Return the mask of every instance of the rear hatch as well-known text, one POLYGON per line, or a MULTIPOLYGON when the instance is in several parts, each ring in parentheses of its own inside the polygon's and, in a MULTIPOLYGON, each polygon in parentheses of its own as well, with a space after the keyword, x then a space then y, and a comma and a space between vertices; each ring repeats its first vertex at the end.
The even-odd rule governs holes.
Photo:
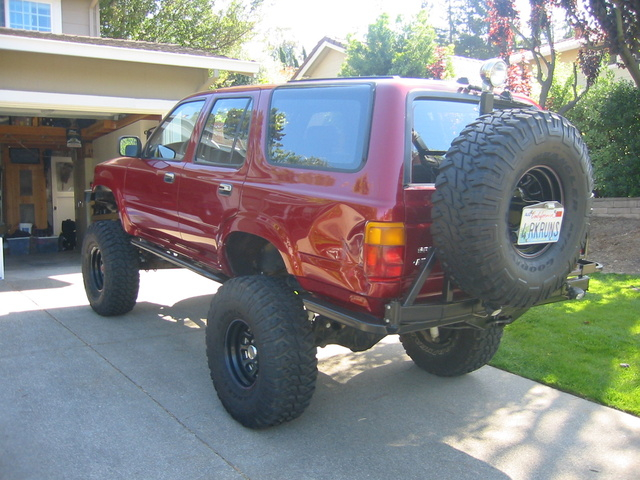
MULTIPOLYGON (((422 265, 426 262, 433 245, 430 228, 432 223, 432 196, 435 191, 435 183, 440 163, 453 141, 465 127, 479 116, 478 98, 462 94, 448 94, 429 92, 417 92, 410 95, 408 102, 404 197, 406 234, 405 269, 403 292, 406 292, 422 265)), ((444 273, 437 262, 417 301, 431 301, 442 298, 444 273)))

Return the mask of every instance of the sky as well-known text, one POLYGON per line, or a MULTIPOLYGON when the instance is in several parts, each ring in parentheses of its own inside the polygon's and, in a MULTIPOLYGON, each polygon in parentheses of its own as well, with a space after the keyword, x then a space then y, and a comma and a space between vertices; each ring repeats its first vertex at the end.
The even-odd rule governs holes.
POLYGON ((263 8, 263 18, 259 28, 264 32, 268 32, 271 38, 278 29, 282 29, 284 39, 296 41, 309 53, 318 42, 325 36, 344 41, 349 33, 364 33, 369 24, 374 23, 376 18, 383 13, 389 13, 392 19, 399 14, 407 15, 415 15, 420 9, 423 0, 269 0, 265 0, 263 8))
MULTIPOLYGON (((364 35, 368 25, 374 23, 377 17, 383 13, 388 13, 393 21, 399 13, 406 18, 417 14, 424 0, 264 0, 262 11, 263 20, 258 24, 258 43, 266 38, 271 43, 279 44, 281 40, 293 40, 310 53, 314 46, 325 36, 338 40, 346 40, 347 35, 352 34, 364 35)), ((446 17, 446 2, 442 0, 433 0, 429 2, 431 25, 444 29, 448 28, 446 17)), ((528 9, 528 0, 516 0, 517 8, 525 13, 528 9)))

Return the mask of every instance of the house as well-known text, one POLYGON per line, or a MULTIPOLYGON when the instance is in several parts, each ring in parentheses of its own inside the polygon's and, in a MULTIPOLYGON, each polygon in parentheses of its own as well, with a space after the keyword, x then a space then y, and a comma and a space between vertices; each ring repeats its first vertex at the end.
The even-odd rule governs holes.
POLYGON ((337 76, 346 58, 346 48, 341 42, 327 37, 320 40, 295 73, 291 80, 327 78, 332 78, 337 76))
POLYGON ((221 69, 249 75, 257 73, 259 65, 253 62, 236 60, 178 46, 100 38, 99 0, 0 0, 0 235, 14 232, 21 224, 39 234, 59 235, 63 219, 75 219, 80 237, 86 226, 85 190, 89 189, 95 164, 116 156, 117 137, 124 135, 136 135, 142 138, 179 99, 196 91, 208 89, 221 69))
MULTIPOLYGON (((577 62, 579 53, 581 49, 584 45, 584 41, 577 39, 566 39, 555 43, 554 47, 556 54, 557 64, 573 65, 577 62)), ((510 64, 516 64, 524 61, 528 66, 531 71, 535 74, 535 63, 531 51, 524 51, 511 55, 510 60, 510 64)), ((626 69, 619 66, 617 58, 613 58, 610 62, 607 68, 612 71, 616 80, 625 80, 632 81, 632 77, 626 69)), ((549 45, 543 45, 540 49, 540 53, 545 60, 549 61, 551 58, 551 49, 549 45)), ((583 86, 587 83, 584 75, 578 70, 578 84, 583 86)))

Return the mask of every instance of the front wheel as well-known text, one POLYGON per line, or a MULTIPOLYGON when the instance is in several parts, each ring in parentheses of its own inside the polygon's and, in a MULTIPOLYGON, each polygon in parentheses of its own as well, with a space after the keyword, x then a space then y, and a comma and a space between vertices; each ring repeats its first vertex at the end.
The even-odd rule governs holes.
POLYGON ((130 243, 130 237, 122 228, 119 222, 111 221, 98 221, 88 227, 82 246, 82 269, 85 291, 90 304, 94 311, 103 316, 112 316, 124 314, 132 310, 136 303, 139 287, 139 262, 137 249, 130 243))
POLYGON ((314 391, 317 374, 316 350, 310 322, 299 298, 281 282, 267 276, 248 276, 231 279, 220 288, 212 301, 208 317, 206 332, 207 356, 213 384, 222 403, 231 416, 244 426, 257 429, 273 426, 293 419, 301 415, 309 404, 314 391))
POLYGON ((440 376, 459 376, 476 370, 488 363, 494 355, 498 349, 503 332, 503 326, 496 325, 486 329, 462 328, 458 329, 450 328, 438 328, 400 335, 401 342, 406 352, 417 366, 430 373, 440 376))

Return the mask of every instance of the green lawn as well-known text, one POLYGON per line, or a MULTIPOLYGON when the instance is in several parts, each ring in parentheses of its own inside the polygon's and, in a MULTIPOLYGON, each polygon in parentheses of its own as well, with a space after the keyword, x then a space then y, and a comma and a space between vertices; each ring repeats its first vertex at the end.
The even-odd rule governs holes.
POLYGON ((640 276, 597 274, 591 278, 590 290, 584 300, 564 302, 533 308, 514 323, 506 327, 501 347, 490 364, 496 367, 529 378, 594 401, 640 416, 640 276))

